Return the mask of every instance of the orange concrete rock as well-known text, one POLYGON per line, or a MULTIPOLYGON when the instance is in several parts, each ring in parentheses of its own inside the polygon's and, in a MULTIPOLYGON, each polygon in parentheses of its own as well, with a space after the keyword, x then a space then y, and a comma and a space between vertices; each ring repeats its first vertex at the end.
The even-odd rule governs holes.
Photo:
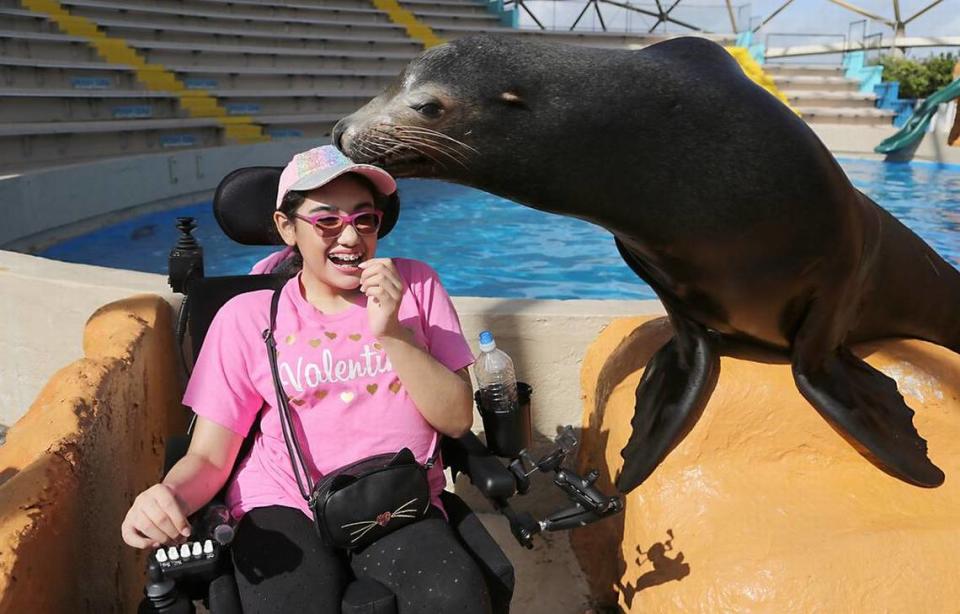
POLYGON ((85 357, 63 368, 49 381, 25 415, 8 431, 6 444, 0 447, 0 613, 89 612, 133 612, 141 595, 144 578, 144 554, 122 544, 119 526, 135 494, 160 478, 164 436, 185 429, 186 415, 178 403, 182 384, 175 360, 170 306, 158 296, 138 296, 106 305, 91 316, 84 333, 85 357))
MULTIPOLYGON (((789 365, 772 355, 751 355, 748 360, 723 356, 717 389, 695 427, 646 482, 627 496, 625 514, 572 533, 572 542, 598 601, 631 612, 960 612, 960 357, 941 347, 914 340, 892 340, 853 348, 865 361, 897 380, 900 391, 915 410, 914 425, 928 443, 929 456, 947 475, 945 484, 937 489, 914 488, 884 473, 855 451, 800 395, 793 382, 789 365)), ((598 466, 603 474, 598 484, 606 490, 622 464, 619 452, 629 437, 635 389, 649 356, 672 334, 666 319, 634 318, 614 321, 588 350, 582 369, 585 411, 580 469, 598 466)))

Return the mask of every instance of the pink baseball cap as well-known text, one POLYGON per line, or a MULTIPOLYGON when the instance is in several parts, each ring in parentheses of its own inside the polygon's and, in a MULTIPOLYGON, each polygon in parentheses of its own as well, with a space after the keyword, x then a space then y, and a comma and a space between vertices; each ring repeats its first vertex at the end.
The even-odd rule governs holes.
POLYGON ((375 166, 355 163, 332 145, 324 145, 295 155, 282 171, 279 181, 276 204, 276 208, 279 209, 285 195, 291 191, 306 191, 318 188, 346 173, 356 173, 367 177, 381 194, 388 196, 396 192, 396 183, 392 176, 384 170, 375 166))

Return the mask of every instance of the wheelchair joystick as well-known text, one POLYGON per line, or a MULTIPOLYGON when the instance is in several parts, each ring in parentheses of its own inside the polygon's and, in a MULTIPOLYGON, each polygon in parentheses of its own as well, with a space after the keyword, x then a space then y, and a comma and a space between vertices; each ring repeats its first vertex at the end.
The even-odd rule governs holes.
POLYGON ((139 603, 138 614, 194 614, 195 609, 191 601, 179 592, 173 579, 165 577, 160 562, 152 555, 147 565, 148 582, 144 590, 144 599, 139 603))

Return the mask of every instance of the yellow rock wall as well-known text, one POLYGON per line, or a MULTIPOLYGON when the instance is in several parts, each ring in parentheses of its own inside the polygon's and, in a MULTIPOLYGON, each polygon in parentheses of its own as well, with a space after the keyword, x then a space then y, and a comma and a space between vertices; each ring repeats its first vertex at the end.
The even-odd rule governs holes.
POLYGON ((84 357, 59 371, 48 383, 23 417, 8 431, 6 444, 0 447, 0 613, 93 612, 134 612, 143 590, 145 555, 122 544, 119 526, 135 494, 160 477, 165 435, 186 428, 186 414, 178 402, 182 384, 175 359, 170 306, 157 296, 143 295, 108 304, 92 315, 84 331, 84 357))
MULTIPOLYGON (((947 474, 944 486, 926 490, 905 484, 877 469, 842 439, 796 391, 788 364, 770 355, 754 354, 751 361, 723 356, 718 384, 699 422, 645 483, 626 496, 625 514, 570 534, 596 599, 629 612, 898 612, 911 613, 960 612, 960 357, 941 347, 914 340, 893 340, 853 348, 866 361, 898 381, 900 391, 915 410, 914 425, 928 442, 929 456, 947 474)), ((580 468, 599 467, 603 474, 598 484, 607 489, 623 462, 619 452, 629 437, 635 387, 650 356, 672 334, 666 319, 631 318, 614 321, 588 350, 582 369, 585 411, 580 468)))

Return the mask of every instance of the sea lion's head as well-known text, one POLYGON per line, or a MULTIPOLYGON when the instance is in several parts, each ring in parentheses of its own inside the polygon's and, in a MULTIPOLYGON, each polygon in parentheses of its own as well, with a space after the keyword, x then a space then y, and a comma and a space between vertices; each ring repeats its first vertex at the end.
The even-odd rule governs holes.
POLYGON ((378 165, 398 177, 431 177, 472 184, 480 178, 503 172, 503 152, 509 151, 511 161, 523 162, 528 142, 518 127, 537 123, 537 99, 545 95, 535 62, 529 62, 510 39, 482 35, 464 38, 426 50, 411 62, 388 89, 357 111, 338 122, 333 133, 333 143, 354 161, 378 165))

